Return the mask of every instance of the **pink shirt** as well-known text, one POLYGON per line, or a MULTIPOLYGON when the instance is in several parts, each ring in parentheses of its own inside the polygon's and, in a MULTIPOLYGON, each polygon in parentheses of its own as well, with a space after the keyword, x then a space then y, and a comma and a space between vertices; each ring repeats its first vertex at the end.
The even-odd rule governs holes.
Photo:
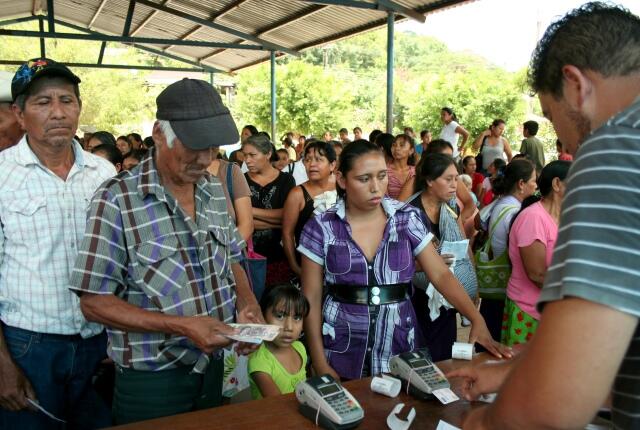
POLYGON ((406 182, 410 179, 415 176, 415 166, 409 166, 409 171, 407 176, 405 182, 401 182, 397 176, 391 165, 388 165, 387 173, 388 177, 388 184, 387 195, 396 200, 400 194, 402 188, 406 182))
POLYGON ((518 248, 529 246, 537 240, 546 246, 546 266, 550 265, 554 248, 558 234, 558 227, 553 219, 544 208, 541 203, 537 202, 522 211, 513 224, 509 237, 509 255, 512 266, 512 272, 507 289, 507 296, 512 300, 524 311, 533 317, 539 320, 540 316, 535 306, 541 291, 528 277, 518 248))

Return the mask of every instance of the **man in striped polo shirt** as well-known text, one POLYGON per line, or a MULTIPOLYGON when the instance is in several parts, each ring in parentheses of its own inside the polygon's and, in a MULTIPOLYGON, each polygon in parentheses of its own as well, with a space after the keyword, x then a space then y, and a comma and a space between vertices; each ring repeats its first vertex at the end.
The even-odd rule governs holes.
POLYGON ((589 3, 573 11, 549 27, 534 53, 529 74, 530 85, 538 93, 545 116, 552 121, 559 138, 576 157, 568 178, 557 243, 538 306, 544 309, 537 333, 520 357, 504 364, 467 368, 449 375, 467 377, 465 392, 469 399, 481 393, 500 391, 495 404, 475 410, 465 420, 464 429, 502 429, 585 428, 611 393, 614 428, 640 429, 640 333, 637 326, 640 313, 640 140, 640 18, 621 8, 599 3, 589 3))

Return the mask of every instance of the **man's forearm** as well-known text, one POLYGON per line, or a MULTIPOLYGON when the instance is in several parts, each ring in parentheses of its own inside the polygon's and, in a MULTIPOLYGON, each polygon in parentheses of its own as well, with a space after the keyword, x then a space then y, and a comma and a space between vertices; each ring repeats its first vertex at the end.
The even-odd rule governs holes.
POLYGON ((136 306, 132 305, 113 295, 103 295, 88 293, 83 293, 80 300, 81 308, 84 315, 87 320, 97 322, 106 326, 116 328, 121 330, 137 332, 150 332, 167 333, 180 335, 184 335, 183 326, 186 321, 185 317, 167 315, 159 312, 148 311, 136 306))

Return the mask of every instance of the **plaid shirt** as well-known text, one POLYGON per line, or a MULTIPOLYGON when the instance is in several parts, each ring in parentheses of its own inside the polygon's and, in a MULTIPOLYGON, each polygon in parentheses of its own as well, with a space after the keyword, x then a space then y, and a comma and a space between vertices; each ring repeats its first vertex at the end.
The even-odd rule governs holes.
POLYGON ((83 150, 77 142, 72 143, 75 160, 65 181, 57 176, 42 164, 23 137, 18 144, 0 153, 0 317, 5 324, 34 332, 69 335, 81 334, 84 338, 99 334, 103 329, 101 325, 87 322, 81 313, 78 297, 68 290, 70 277, 77 254, 77 250, 86 226, 86 213, 91 197, 100 184, 116 174, 113 164, 83 150))
MULTIPOLYGON (((196 221, 187 215, 179 206, 176 199, 166 192, 160 181, 154 159, 155 150, 151 150, 149 155, 133 171, 122 173, 102 186, 95 194, 92 202, 86 231, 71 280, 72 290, 101 294, 113 294, 131 304, 149 311, 181 316, 209 316, 230 323, 235 317, 235 284, 230 265, 240 261, 244 243, 227 212, 223 189, 216 178, 202 178, 195 186, 196 221)), ((187 365, 194 366, 194 372, 203 372, 210 358, 185 337, 162 333, 147 333, 129 332, 107 327, 109 339, 108 354, 120 366, 139 370, 156 371, 187 365)))

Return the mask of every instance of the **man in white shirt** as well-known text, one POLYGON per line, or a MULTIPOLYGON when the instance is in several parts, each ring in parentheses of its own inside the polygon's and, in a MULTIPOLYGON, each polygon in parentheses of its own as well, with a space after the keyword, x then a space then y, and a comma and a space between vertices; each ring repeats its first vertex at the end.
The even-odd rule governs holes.
POLYGON ((86 224, 86 212, 93 193, 102 182, 115 175, 115 168, 108 161, 87 152, 73 138, 77 129, 81 108, 78 85, 81 80, 65 66, 50 59, 38 58, 27 62, 18 69, 12 81, 13 110, 20 125, 27 133, 16 145, 0 153, 0 278, 0 429, 45 429, 58 428, 59 423, 33 407, 35 402, 59 419, 66 420, 71 428, 95 428, 110 425, 110 412, 98 400, 90 385, 94 371, 106 354, 106 339, 101 325, 88 323, 83 317, 77 296, 69 290, 69 281, 86 224))

